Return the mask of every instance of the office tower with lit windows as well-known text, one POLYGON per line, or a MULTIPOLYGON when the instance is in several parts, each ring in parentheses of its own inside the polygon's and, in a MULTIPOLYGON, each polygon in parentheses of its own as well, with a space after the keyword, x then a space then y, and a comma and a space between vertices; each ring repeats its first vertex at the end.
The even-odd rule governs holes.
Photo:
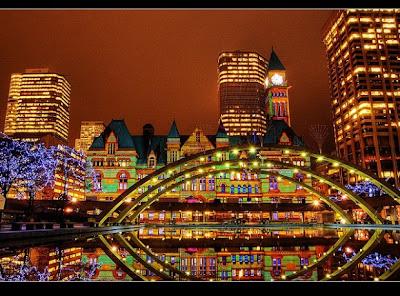
POLYGON ((4 132, 11 137, 20 140, 33 141, 35 142, 42 139, 47 136, 53 137, 60 143, 67 144, 68 140, 70 99, 71 86, 67 79, 62 75, 50 72, 46 69, 28 69, 23 73, 15 73, 11 75, 11 79, 6 114, 4 132))
POLYGON ((357 164, 375 173, 382 178, 390 178, 399 187, 399 178, 400 138, 399 134, 400 124, 399 112, 400 104, 400 49, 399 45, 400 19, 399 9, 351 9, 334 11, 322 29, 322 38, 325 46, 333 117, 333 124, 337 155, 357 164))
POLYGON ((219 55, 218 62, 218 82, 219 104, 221 119, 226 131, 229 136, 245 136, 257 134, 263 136, 266 132, 266 118, 265 93, 265 79, 268 60, 259 54, 254 52, 236 51, 230 52, 223 52, 219 55))
POLYGON ((93 142, 94 138, 98 137, 104 130, 105 126, 103 121, 82 121, 81 124, 80 134, 80 138, 75 140, 75 149, 77 150, 82 149, 82 151, 86 154, 87 151, 93 142))

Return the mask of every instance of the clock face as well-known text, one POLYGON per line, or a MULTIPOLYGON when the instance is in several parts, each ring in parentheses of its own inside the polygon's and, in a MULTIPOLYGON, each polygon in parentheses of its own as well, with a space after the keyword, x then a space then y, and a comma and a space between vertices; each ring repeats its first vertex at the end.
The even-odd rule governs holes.
POLYGON ((276 85, 281 85, 283 82, 283 78, 282 76, 278 74, 274 74, 271 78, 271 82, 276 85))

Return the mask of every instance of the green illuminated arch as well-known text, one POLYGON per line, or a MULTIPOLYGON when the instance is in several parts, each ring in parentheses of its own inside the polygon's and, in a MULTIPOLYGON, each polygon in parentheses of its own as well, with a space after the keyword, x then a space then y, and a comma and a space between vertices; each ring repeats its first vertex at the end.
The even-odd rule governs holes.
MULTIPOLYGON (((240 160, 215 161, 203 163, 207 156, 215 157, 217 153, 226 152, 237 154, 235 151, 248 151, 250 156, 249 162, 258 160, 257 151, 270 150, 277 150, 281 151, 283 155, 292 152, 298 153, 302 156, 307 157, 314 157, 319 161, 323 160, 331 163, 336 166, 344 168, 362 177, 367 178, 374 184, 383 190, 396 201, 400 200, 400 192, 389 184, 364 169, 337 158, 322 154, 316 154, 309 150, 291 146, 277 146, 255 147, 248 145, 241 145, 239 146, 227 147, 210 150, 189 156, 178 161, 170 164, 154 172, 143 179, 137 182, 121 194, 112 204, 109 208, 102 213, 99 219, 99 225, 102 225, 124 202, 133 192, 142 186, 149 185, 155 180, 155 186, 151 187, 151 191, 149 190, 142 194, 137 198, 133 200, 131 204, 121 211, 122 217, 126 218, 126 213, 130 211, 146 198, 155 189, 159 188, 176 179, 199 169, 206 169, 211 167, 215 170, 217 166, 223 165, 225 163, 238 163, 240 160), (165 173, 177 170, 180 172, 170 177, 161 181, 157 178, 165 173), (190 164, 195 166, 188 169, 184 169, 190 164), (192 162, 197 161, 197 163, 192 162)), ((331 186, 338 188, 347 194, 351 200, 361 207, 377 224, 383 224, 383 219, 377 215, 372 207, 360 197, 342 185, 325 176, 323 176, 310 169, 277 161, 268 160, 267 163, 298 170, 324 181, 331 186)), ((123 219, 116 219, 120 223, 123 219)), ((265 166, 262 161, 261 166, 265 166)), ((292 178, 292 182, 296 181, 292 178)))

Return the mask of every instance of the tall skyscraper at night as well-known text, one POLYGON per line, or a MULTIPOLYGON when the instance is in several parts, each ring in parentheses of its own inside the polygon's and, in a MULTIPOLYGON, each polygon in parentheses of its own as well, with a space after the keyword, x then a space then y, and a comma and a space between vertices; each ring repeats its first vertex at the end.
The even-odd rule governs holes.
POLYGON ((229 136, 246 136, 255 134, 263 136, 266 132, 266 117, 265 94, 265 83, 266 71, 268 63, 267 59, 255 52, 234 51, 230 52, 223 52, 219 55, 218 62, 218 82, 219 104, 221 119, 226 131, 229 136))
POLYGON ((336 145, 337 155, 363 167, 383 178, 393 178, 398 188, 399 182, 400 137, 399 133, 400 125, 400 47, 399 43, 400 21, 399 9, 350 9, 334 11, 322 29, 322 38, 325 46, 332 108, 334 135, 336 145))
POLYGON ((11 75, 11 79, 6 114, 4 132, 11 137, 21 140, 30 141, 37 141, 47 136, 50 136, 60 143, 67 144, 68 142, 70 98, 71 86, 67 79, 62 75, 49 72, 48 68, 42 69, 28 69, 23 73, 15 73, 11 75))

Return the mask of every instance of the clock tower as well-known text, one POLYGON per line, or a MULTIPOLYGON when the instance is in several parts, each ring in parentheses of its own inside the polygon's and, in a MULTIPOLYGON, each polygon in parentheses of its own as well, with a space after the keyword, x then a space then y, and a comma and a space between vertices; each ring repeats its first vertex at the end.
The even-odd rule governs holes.
POLYGON ((266 100, 265 100, 267 112, 270 121, 272 119, 279 120, 284 120, 290 127, 289 99, 288 101, 288 89, 290 88, 287 84, 286 74, 286 70, 285 68, 272 48, 272 50, 269 61, 267 71, 265 83, 266 85, 266 100))

